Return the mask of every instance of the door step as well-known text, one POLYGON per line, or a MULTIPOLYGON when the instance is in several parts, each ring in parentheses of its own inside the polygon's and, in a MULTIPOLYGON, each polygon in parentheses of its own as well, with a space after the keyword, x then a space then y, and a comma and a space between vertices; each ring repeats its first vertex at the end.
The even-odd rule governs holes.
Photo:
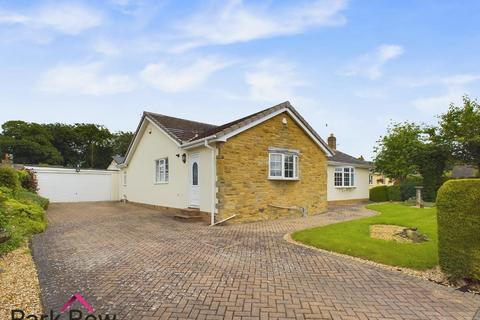
POLYGON ((174 216, 175 218, 186 222, 195 221, 199 221, 204 220, 204 218, 199 209, 200 208, 185 208, 187 209, 183 209, 174 216))

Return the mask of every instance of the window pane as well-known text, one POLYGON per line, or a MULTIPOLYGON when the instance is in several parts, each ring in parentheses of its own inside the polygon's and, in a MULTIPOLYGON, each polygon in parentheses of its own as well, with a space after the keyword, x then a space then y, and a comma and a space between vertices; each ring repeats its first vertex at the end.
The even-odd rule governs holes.
POLYGON ((354 186, 355 184, 354 185, 355 172, 353 168, 351 168, 350 181, 350 186, 354 186))
POLYGON ((334 186, 342 186, 342 173, 340 172, 335 172, 334 175, 334 186))
POLYGON ((281 177, 282 175, 282 155, 280 154, 270 154, 270 176, 275 177, 281 177))
POLYGON ((168 158, 166 158, 165 161, 165 181, 167 182, 169 179, 169 167, 168 158))
POLYGON ((294 168, 295 169, 294 176, 296 178, 298 178, 299 174, 298 172, 299 172, 298 156, 294 156, 295 165, 294 168))
POLYGON ((284 173, 284 177, 287 178, 293 178, 294 176, 294 159, 293 155, 285 155, 284 160, 285 158, 284 169, 285 169, 284 173))
POLYGON ((344 173, 344 186, 350 186, 350 173, 344 173))
POLYGON ((192 167, 192 185, 198 185, 198 164, 195 162, 192 167))

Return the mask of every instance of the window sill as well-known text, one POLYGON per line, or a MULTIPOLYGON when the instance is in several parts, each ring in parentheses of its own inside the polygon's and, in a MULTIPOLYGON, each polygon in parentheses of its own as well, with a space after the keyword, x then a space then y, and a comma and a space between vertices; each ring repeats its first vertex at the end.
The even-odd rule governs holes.
POLYGON ((335 186, 336 189, 354 189, 357 187, 355 186, 335 186))
POLYGON ((154 185, 161 185, 168 184, 168 180, 167 182, 155 182, 154 185))
POLYGON ((301 179, 297 178, 290 178, 274 177, 269 177, 268 180, 277 181, 298 181, 301 179))

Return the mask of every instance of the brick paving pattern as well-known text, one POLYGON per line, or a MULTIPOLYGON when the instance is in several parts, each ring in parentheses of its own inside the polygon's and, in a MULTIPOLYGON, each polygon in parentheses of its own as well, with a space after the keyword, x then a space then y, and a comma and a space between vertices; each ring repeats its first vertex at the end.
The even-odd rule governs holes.
POLYGON ((288 243, 283 238, 285 233, 310 226, 321 225, 373 214, 367 210, 355 208, 342 208, 315 217, 281 220, 220 227, 209 227, 201 223, 182 223, 151 209, 129 205, 105 203, 52 205, 48 212, 49 226, 46 232, 35 236, 32 242, 33 255, 39 271, 44 310, 59 310, 73 293, 80 291, 99 313, 117 313, 117 319, 314 319, 472 319, 480 305, 480 297, 465 293, 392 271, 288 243))

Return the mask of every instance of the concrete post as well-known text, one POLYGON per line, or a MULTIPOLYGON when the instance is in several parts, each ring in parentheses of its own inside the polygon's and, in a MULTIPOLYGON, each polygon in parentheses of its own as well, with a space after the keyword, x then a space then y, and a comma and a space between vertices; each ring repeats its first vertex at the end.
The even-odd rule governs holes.
POLYGON ((424 208, 424 203, 422 197, 422 192, 423 186, 417 186, 415 187, 416 191, 416 204, 417 208, 424 208))

